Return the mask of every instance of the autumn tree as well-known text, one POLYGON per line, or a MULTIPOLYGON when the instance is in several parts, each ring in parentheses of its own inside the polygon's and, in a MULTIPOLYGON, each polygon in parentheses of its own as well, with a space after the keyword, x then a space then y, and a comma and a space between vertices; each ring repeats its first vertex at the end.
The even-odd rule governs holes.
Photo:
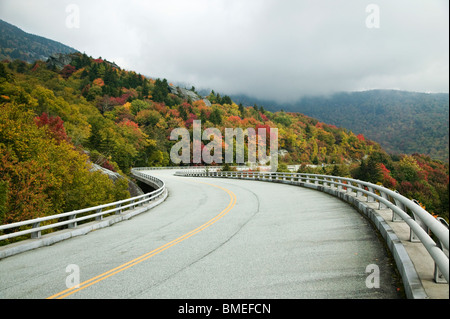
POLYGON ((68 64, 70 65, 63 66, 65 67, 60 71, 61 76, 65 79, 69 78, 76 70, 76 67, 72 65, 68 64))
POLYGON ((3 224, 3 220, 7 210, 7 196, 8 186, 6 181, 0 180, 0 225, 3 224))
POLYGON ((60 118, 43 116, 36 118, 32 111, 23 105, 9 103, 1 105, 0 120, 0 178, 3 182, 2 198, 3 221, 8 223, 95 205, 115 200, 112 194, 117 193, 116 186, 107 176, 97 172, 92 172, 87 156, 76 151, 73 146, 65 137, 62 123, 60 118))
POLYGON ((70 142, 70 140, 66 133, 62 119, 58 116, 50 116, 46 113, 44 113, 40 116, 35 118, 35 122, 38 127, 46 127, 48 130, 48 134, 53 138, 59 143, 62 141, 70 142))
POLYGON ((136 99, 131 102, 131 111, 133 115, 135 115, 142 110, 150 108, 149 107, 149 105, 144 101, 137 99, 136 99))

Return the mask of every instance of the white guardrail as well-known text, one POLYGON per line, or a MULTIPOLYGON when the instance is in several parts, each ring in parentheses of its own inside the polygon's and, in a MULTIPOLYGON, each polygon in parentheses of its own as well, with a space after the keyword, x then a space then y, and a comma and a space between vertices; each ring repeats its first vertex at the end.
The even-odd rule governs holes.
POLYGON ((180 176, 234 178, 278 182, 320 189, 328 188, 355 196, 360 200, 374 203, 378 205, 378 209, 388 208, 392 210, 392 220, 395 221, 401 220, 405 221, 410 228, 410 241, 415 242, 421 242, 435 262, 435 282, 443 282, 444 277, 447 284, 449 281, 449 231, 447 222, 442 218, 435 218, 428 212, 421 207, 417 201, 411 200, 396 192, 382 186, 354 179, 327 175, 310 174, 300 173, 283 173, 239 171, 224 172, 220 171, 215 167, 207 170, 200 168, 192 169, 192 166, 190 170, 186 169, 181 170, 175 173, 180 176))
POLYGON ((101 221, 105 215, 119 215, 127 211, 146 204, 163 194, 166 190, 165 183, 161 180, 133 169, 132 175, 143 182, 152 185, 156 190, 148 193, 127 199, 97 206, 33 219, 2 225, 0 225, 0 233, 6 233, 0 236, 0 241, 3 240, 31 234, 31 239, 36 239, 41 237, 41 232, 50 229, 75 228, 79 222, 92 220, 101 221), (7 230, 11 230, 9 233, 7 230))

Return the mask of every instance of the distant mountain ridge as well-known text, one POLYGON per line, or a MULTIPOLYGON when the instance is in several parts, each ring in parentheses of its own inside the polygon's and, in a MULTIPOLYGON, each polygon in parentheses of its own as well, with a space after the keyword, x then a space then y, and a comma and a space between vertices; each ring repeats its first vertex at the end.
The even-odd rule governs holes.
POLYGON ((53 40, 43 37, 27 33, 19 28, 0 19, 0 60, 13 60, 18 59, 30 63, 32 63, 37 60, 47 60, 52 54, 61 53, 65 54, 78 52, 77 50, 53 40))
POLYGON ((232 99, 238 103, 259 105, 271 111, 283 110, 290 112, 298 112, 317 119, 325 123, 347 128, 358 134, 360 133, 377 142, 387 151, 394 154, 403 153, 407 154, 420 153, 429 155, 433 158, 448 161, 449 157, 449 93, 423 93, 394 90, 371 90, 369 91, 336 93, 328 96, 315 96, 305 97, 294 103, 283 104, 272 101, 259 100, 243 95, 235 96, 231 95, 232 99))

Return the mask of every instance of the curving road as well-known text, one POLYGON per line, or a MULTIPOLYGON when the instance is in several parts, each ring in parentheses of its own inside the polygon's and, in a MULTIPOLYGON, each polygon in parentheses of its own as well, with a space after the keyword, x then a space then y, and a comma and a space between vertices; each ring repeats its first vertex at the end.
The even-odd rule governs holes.
POLYGON ((395 266, 369 222, 348 204, 321 192, 288 185, 251 181, 181 177, 173 176, 174 170, 147 172, 165 181, 170 194, 164 203, 127 221, 46 247, 9 257, 0 261, 0 298, 230 298, 403 298, 398 289, 401 284, 394 270, 395 266), (374 263, 380 270, 380 288, 368 288, 365 281, 370 274, 365 268, 374 263), (79 289, 67 289, 66 281, 79 270, 80 284, 79 289))

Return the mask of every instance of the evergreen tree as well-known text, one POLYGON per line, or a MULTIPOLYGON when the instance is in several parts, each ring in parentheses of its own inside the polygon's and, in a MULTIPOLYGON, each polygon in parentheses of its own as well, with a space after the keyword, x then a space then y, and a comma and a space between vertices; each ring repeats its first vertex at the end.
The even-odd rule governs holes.
POLYGON ((183 104, 181 104, 180 106, 179 104, 178 110, 182 119, 185 121, 187 120, 188 115, 185 108, 183 104))
POLYGON ((166 79, 160 80, 161 79, 157 79, 155 82, 153 93, 153 100, 157 102, 165 102, 167 98, 169 91, 168 84, 166 79))
POLYGON ((200 113, 200 120, 203 122, 201 123, 205 123, 207 119, 206 112, 202 109, 200 113))
POLYGON ((382 178, 382 173, 379 167, 379 164, 374 157, 371 156, 367 161, 362 160, 359 168, 355 176, 355 178, 359 179, 363 181, 374 183, 380 182, 382 178))
POLYGON ((0 78, 3 78, 7 80, 9 79, 8 71, 7 73, 6 68, 3 63, 0 63, 0 78))
POLYGON ((230 97, 226 95, 221 99, 221 104, 227 104, 231 105, 232 103, 232 101, 230 97))
POLYGON ((222 122, 222 117, 220 112, 218 108, 214 108, 210 115, 210 117, 209 119, 212 123, 216 125, 220 125, 222 122))
POLYGON ((150 94, 149 89, 148 81, 146 80, 144 80, 142 87, 142 97, 144 98, 146 97, 150 94))
POLYGON ((239 105, 239 111, 241 115, 242 118, 246 117, 245 116, 245 110, 241 102, 239 105))

